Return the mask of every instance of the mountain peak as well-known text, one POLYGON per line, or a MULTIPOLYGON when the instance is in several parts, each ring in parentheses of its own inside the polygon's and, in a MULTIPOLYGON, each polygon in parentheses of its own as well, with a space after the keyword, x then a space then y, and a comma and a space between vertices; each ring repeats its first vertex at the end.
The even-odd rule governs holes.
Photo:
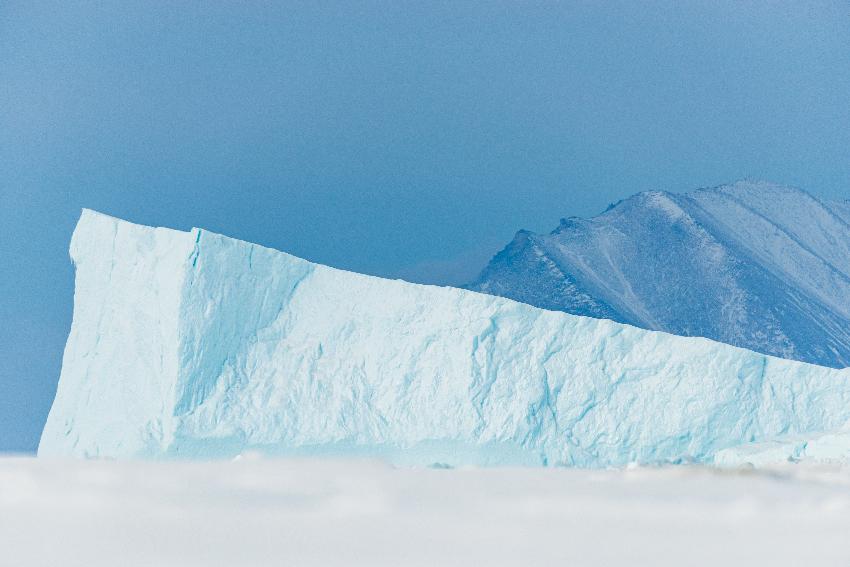
POLYGON ((605 317, 647 328, 689 336, 702 336, 770 354, 835 367, 850 366, 850 214, 845 203, 822 201, 803 190, 765 181, 749 179, 683 193, 645 191, 613 204, 600 215, 586 219, 566 217, 551 234, 533 236, 533 250, 515 239, 511 255, 496 256, 470 288, 516 299, 542 307, 586 315, 605 317))

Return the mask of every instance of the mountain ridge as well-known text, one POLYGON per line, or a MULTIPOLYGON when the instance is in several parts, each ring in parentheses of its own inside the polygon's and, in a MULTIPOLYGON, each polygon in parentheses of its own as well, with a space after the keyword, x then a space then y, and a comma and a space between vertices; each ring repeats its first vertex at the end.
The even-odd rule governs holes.
POLYGON ((512 241, 497 254, 467 289, 503 296, 543 308, 616 321, 685 336, 701 336, 772 355, 834 367, 850 366, 850 205, 846 202, 821 200, 800 189, 759 181, 740 181, 732 184, 681 193, 647 190, 613 204, 594 218, 566 217, 547 235, 520 230, 512 241))

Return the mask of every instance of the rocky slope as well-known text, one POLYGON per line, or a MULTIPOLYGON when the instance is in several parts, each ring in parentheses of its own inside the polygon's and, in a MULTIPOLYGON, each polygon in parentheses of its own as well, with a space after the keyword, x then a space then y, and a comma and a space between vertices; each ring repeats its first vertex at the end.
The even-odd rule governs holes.
POLYGON ((756 182, 740 182, 732 185, 680 194, 653 192, 639 194, 616 204, 594 219, 566 218, 552 233, 540 235, 521 230, 512 242, 492 260, 469 289, 502 296, 547 309, 611 320, 685 336, 701 336, 775 356, 835 367, 850 366, 850 204, 824 201, 797 189, 756 182))

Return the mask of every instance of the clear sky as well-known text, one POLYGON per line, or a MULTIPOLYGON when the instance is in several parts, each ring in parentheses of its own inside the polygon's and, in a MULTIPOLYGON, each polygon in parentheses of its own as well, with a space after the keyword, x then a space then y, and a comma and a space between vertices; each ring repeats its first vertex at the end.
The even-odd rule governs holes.
POLYGON ((598 214, 610 202, 647 189, 684 190, 748 177, 795 185, 826 198, 850 198, 850 3, 634 2, 555 3, 476 2, 232 2, 0 2, 0 400, 0 450, 33 451, 55 390, 72 309, 73 273, 66 247, 82 206, 138 222, 186 229, 194 225, 277 248, 323 263, 367 273, 442 283, 464 283, 521 227, 537 231, 553 229, 561 216, 598 214))

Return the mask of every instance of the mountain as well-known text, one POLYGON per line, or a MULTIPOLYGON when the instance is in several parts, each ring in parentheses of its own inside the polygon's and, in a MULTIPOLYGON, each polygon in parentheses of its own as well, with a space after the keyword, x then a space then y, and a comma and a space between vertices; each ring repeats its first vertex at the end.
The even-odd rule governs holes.
POLYGON ((249 449, 277 455, 352 455, 381 457, 404 464, 554 464, 601 467, 631 463, 710 462, 717 451, 783 436, 835 430, 850 421, 850 372, 774 358, 709 340, 680 337, 605 320, 549 311, 491 295, 360 275, 314 264, 287 254, 198 229, 187 232, 139 226, 85 210, 74 233, 70 251, 77 269, 73 321, 64 356, 59 386, 39 447, 39 456, 69 455, 122 458, 231 457, 249 449))
POLYGON ((776 356, 838 368, 850 366, 850 203, 823 201, 803 191, 761 182, 743 182, 681 194, 654 191, 638 194, 616 204, 597 217, 563 219, 559 227, 544 236, 521 230, 467 289, 506 297, 547 309, 612 320, 684 336, 700 336, 776 356))

